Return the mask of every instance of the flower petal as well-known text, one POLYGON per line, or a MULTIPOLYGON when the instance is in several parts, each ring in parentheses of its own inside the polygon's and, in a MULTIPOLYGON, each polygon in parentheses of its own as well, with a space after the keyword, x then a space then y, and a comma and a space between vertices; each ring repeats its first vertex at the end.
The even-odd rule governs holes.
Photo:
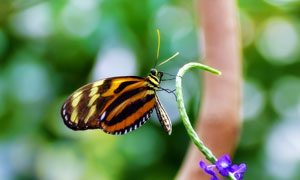
POLYGON ((211 180, 219 180, 216 175, 216 174, 213 170, 214 167, 215 169, 215 165, 206 165, 205 162, 201 161, 200 162, 199 164, 202 169, 208 174, 212 175, 212 176, 211 180))
POLYGON ((230 167, 231 163, 232 163, 230 158, 229 155, 223 155, 222 157, 218 159, 216 163, 216 167, 221 175, 224 176, 228 176, 231 169, 230 167))
POLYGON ((242 172, 243 174, 246 170, 247 169, 245 164, 243 163, 239 165, 237 165, 235 164, 231 166, 230 170, 231 174, 232 172, 234 176, 237 180, 239 180, 243 179, 243 175, 242 172))
POLYGON ((222 176, 228 176, 230 172, 236 179, 236 180, 240 180, 243 179, 243 174, 247 169, 246 164, 242 163, 240 165, 236 165, 236 164, 231 165, 232 163, 231 159, 230 159, 229 155, 223 155, 222 157, 217 160, 215 164, 210 165, 206 165, 205 162, 201 161, 200 162, 199 164, 200 166, 206 173, 212 175, 211 180, 219 180, 216 175, 215 171, 212 170, 215 168, 216 168, 222 176))

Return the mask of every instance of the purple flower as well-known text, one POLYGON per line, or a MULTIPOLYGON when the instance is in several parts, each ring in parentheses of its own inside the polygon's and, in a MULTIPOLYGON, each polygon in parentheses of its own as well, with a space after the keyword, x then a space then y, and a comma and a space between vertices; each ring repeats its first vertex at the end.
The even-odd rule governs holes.
POLYGON ((207 173, 211 175, 212 175, 212 176, 211 180, 218 180, 218 179, 215 172, 212 170, 215 166, 216 165, 207 165, 202 161, 201 160, 199 164, 202 169, 207 173))
POLYGON ((228 176, 229 174, 229 173, 231 166, 230 167, 231 163, 232 163, 230 158, 229 155, 223 155, 222 157, 217 160, 215 164, 216 164, 216 167, 221 175, 224 176, 228 176))
POLYGON ((212 176, 211 180, 219 180, 214 170, 212 169, 216 168, 221 175, 224 176, 224 177, 229 175, 229 173, 233 174, 233 176, 237 179, 235 180, 239 180, 243 179, 243 174, 246 170, 246 165, 243 163, 239 165, 234 164, 231 166, 232 163, 230 158, 229 155, 223 155, 222 157, 217 160, 215 164, 210 165, 206 165, 203 161, 200 161, 199 165, 204 171, 212 176))
POLYGON ((239 180, 243 179, 243 174, 241 174, 245 172, 247 168, 246 169, 246 164, 243 163, 239 165, 234 164, 233 167, 232 165, 230 171, 234 176, 237 180, 239 180))

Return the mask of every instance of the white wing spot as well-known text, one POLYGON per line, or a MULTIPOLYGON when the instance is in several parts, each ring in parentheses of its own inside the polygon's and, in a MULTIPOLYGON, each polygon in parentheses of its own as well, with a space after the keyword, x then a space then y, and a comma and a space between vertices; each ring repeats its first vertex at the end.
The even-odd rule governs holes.
POLYGON ((131 126, 129 132, 133 131, 132 130, 132 127, 131 126))
POLYGON ((124 133, 126 134, 127 133, 127 129, 126 128, 124 133))
POLYGON ((101 115, 100 120, 103 120, 105 118, 106 112, 106 111, 101 115))
POLYGON ((66 114, 66 110, 64 108, 63 113, 64 116, 66 114))
POLYGON ((68 116, 66 115, 64 116, 66 120, 68 120, 68 116))
POLYGON ((137 124, 135 124, 134 129, 138 128, 137 127, 137 124))

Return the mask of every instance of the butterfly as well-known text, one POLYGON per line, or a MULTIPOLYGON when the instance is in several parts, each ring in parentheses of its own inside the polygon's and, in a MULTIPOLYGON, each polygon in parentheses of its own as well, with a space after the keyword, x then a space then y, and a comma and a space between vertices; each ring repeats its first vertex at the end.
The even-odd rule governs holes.
MULTIPOLYGON (((116 135, 121 135, 132 131, 143 125, 150 117, 155 108, 160 123, 165 131, 170 135, 172 131, 172 124, 169 117, 156 94, 157 90, 167 90, 160 87, 160 83, 164 74, 153 67, 147 77, 129 76, 113 77, 99 80, 81 87, 68 97, 61 109, 61 115, 64 121, 64 124, 71 129, 76 130, 101 129, 106 133, 116 135)), ((157 29, 158 37, 158 45, 156 64, 159 55, 160 39, 159 31, 157 29)), ((168 61, 178 55, 178 52, 171 57, 160 64, 160 65, 168 61)))

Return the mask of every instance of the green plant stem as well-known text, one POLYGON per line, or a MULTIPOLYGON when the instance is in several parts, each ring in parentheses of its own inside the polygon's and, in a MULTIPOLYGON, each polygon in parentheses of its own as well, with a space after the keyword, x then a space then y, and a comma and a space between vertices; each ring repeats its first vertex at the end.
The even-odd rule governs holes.
MULTIPOLYGON (((183 121, 183 123, 187 131, 189 136, 192 140, 196 146, 203 154, 207 160, 214 164, 216 163, 217 159, 213 154, 203 143, 199 138, 197 134, 194 130, 190 122, 186 112, 183 100, 182 89, 182 78, 186 71, 192 68, 199 68, 221 76, 221 72, 217 70, 202 64, 198 63, 189 63, 180 68, 180 69, 177 74, 176 81, 176 89, 177 101, 180 114, 183 121)), ((231 173, 228 177, 232 180, 236 180, 231 173)))

